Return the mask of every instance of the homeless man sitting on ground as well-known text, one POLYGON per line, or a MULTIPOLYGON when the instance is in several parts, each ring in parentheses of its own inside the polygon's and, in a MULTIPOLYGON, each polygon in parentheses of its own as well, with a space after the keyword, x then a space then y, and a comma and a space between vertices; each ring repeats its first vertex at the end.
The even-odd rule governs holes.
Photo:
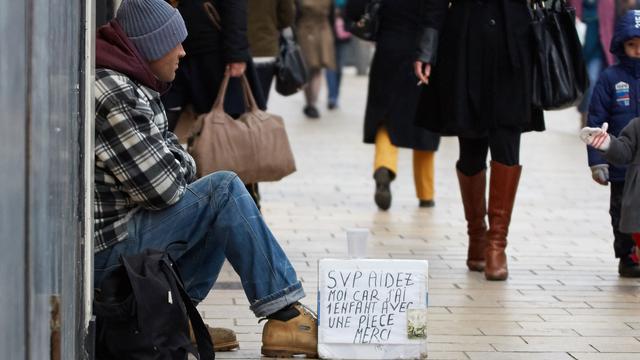
MULTIPOLYGON (((190 155, 181 148, 174 134, 167 131, 167 121, 160 97, 174 78, 179 59, 185 55, 181 42, 187 37, 187 31, 179 12, 162 0, 124 0, 115 19, 98 30, 96 48, 95 123, 95 283, 98 288, 104 276, 117 265, 120 256, 139 253, 149 248, 169 251, 181 271, 188 294, 196 304, 203 300, 212 287, 226 257, 240 277, 245 293, 256 316, 269 318, 263 330, 262 354, 269 356, 317 355, 317 321, 314 315, 298 302, 305 294, 290 262, 266 225, 242 182, 231 172, 213 173, 194 182, 195 164, 190 155)), ((232 332, 230 341, 237 343, 232 332)))

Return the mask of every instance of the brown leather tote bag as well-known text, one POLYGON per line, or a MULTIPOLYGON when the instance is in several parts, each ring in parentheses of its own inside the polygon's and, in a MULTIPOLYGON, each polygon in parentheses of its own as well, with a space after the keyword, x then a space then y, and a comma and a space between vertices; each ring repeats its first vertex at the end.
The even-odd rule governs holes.
POLYGON ((226 73, 212 109, 209 113, 201 114, 193 127, 189 141, 188 150, 195 159, 197 166, 197 173, 199 177, 221 170, 234 171, 244 183, 251 183, 273 181, 277 181, 296 171, 295 162, 282 117, 264 112, 259 109, 251 92, 249 84, 245 76, 241 78, 247 110, 241 117, 235 120, 224 112, 223 104, 230 76, 226 73))

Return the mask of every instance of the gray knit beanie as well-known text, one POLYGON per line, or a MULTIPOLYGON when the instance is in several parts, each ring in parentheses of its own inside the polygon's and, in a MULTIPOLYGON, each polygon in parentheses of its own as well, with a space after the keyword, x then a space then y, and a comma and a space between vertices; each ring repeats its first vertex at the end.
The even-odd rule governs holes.
POLYGON ((184 41, 187 36, 187 32, 185 24, 179 12, 169 4, 163 0, 124 0, 118 10, 116 19, 137 49, 147 61, 157 60, 165 55, 179 44, 184 41))

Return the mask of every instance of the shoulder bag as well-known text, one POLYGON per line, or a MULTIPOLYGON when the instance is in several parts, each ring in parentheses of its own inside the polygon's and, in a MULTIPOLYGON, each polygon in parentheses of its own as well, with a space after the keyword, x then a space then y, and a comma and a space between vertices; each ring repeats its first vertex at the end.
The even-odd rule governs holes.
POLYGON ((548 9, 541 0, 534 0, 532 4, 532 20, 531 25, 534 41, 533 74, 533 106, 547 110, 561 109, 572 106, 579 102, 589 86, 589 81, 578 35, 574 24, 575 10, 568 5, 565 0, 554 0, 548 9))
POLYGON ((216 171, 227 170, 235 172, 245 184, 269 181, 277 181, 296 171, 294 158, 285 128, 283 119, 279 116, 267 113, 259 109, 251 92, 249 84, 245 76, 242 77, 242 84, 247 111, 236 120, 224 112, 223 104, 230 76, 226 73, 211 112, 199 116, 189 138, 188 149, 196 162, 198 176, 203 176, 216 171))
POLYGON ((280 46, 279 53, 277 57, 275 65, 276 69, 276 82, 275 87, 277 92, 285 97, 296 93, 300 90, 307 84, 309 75, 307 67, 300 48, 296 42, 293 35, 293 31, 286 29, 280 36, 280 46))

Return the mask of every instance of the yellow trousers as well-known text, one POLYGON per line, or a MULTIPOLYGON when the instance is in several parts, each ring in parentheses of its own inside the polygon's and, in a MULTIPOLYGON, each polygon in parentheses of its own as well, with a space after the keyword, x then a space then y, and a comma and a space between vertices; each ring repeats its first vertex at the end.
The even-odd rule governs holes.
MULTIPOLYGON (((429 151, 413 150, 413 168, 415 188, 417 197, 421 200, 434 200, 434 159, 435 151, 429 151)), ((388 132, 385 127, 380 127, 376 135, 375 144, 375 150, 374 171, 381 167, 386 167, 397 175, 397 168, 398 148, 392 144, 388 132)))

